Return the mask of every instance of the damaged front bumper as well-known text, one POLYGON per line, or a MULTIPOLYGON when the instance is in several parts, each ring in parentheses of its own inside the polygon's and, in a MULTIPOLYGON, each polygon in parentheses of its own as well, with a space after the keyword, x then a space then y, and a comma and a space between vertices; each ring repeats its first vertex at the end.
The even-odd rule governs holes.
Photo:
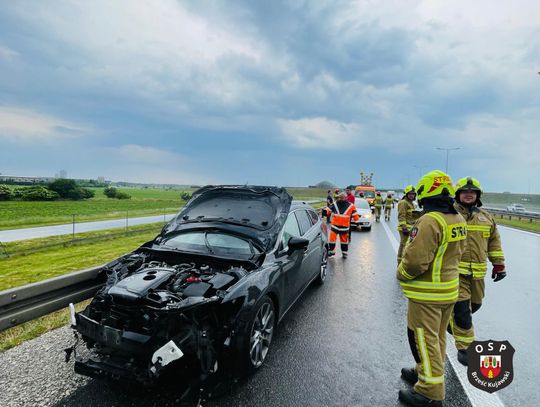
POLYGON ((95 378, 134 381, 149 385, 154 383, 160 376, 164 368, 173 362, 177 361, 183 357, 184 353, 181 348, 188 349, 192 346, 189 342, 194 340, 190 334, 182 338, 178 337, 163 344, 150 336, 134 332, 117 329, 103 325, 80 313, 75 315, 75 326, 76 332, 82 335, 85 339, 99 345, 99 347, 110 350, 109 354, 99 354, 96 361, 92 358, 84 359, 76 357, 74 369, 76 373, 95 378), (141 360, 148 360, 146 365, 141 364, 141 360))

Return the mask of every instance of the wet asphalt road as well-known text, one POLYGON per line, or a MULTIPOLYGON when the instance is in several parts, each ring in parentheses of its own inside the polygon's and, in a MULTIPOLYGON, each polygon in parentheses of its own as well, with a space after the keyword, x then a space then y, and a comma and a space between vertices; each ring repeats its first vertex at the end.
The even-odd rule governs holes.
MULTIPOLYGON (((395 253, 382 226, 376 223, 371 232, 355 232, 353 238, 349 257, 346 261, 339 256, 329 260, 329 274, 326 284, 319 288, 310 286, 279 326, 266 362, 262 369, 246 380, 231 387, 227 395, 203 405, 213 406, 398 406, 397 390, 408 386, 400 379, 400 367, 413 365, 406 336, 406 305, 394 276, 395 264, 395 253)), ((67 328, 62 328, 0 355, 0 406, 46 405, 63 406, 163 406, 178 405, 178 394, 170 387, 147 391, 132 387, 119 387, 105 384, 99 381, 76 376, 72 371, 72 366, 64 364, 62 349, 71 345, 71 334, 67 328)), ((447 365, 447 406, 466 406, 470 405, 452 369, 447 365)))
POLYGON ((506 406, 540 406, 540 369, 537 362, 540 351, 540 318, 538 314, 540 310, 540 234, 534 234, 504 227, 499 227, 506 259, 507 278, 496 283, 491 280, 489 272, 486 278, 486 295, 482 307, 473 317, 477 340, 508 340, 515 349, 514 360, 514 379, 511 385, 497 393, 506 406))

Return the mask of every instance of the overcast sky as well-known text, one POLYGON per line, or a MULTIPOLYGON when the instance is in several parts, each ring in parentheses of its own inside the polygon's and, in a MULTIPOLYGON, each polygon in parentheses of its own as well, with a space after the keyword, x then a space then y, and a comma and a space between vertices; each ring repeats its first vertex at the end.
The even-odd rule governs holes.
POLYGON ((327 179, 339 185, 359 182, 359 171, 374 172, 376 185, 395 188, 417 181, 420 171, 445 168, 446 153, 435 148, 462 147, 450 153, 449 172, 454 180, 470 174, 480 180, 487 191, 540 192, 540 1, 445 0, 323 1, 182 1, 165 0, 19 1, 0 0, 0 174, 50 177, 64 168, 70 177, 181 184, 232 183, 307 185, 327 179))

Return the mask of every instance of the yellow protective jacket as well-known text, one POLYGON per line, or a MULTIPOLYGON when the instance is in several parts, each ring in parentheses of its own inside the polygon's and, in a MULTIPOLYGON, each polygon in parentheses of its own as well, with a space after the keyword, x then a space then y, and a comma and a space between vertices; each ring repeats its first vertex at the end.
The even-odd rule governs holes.
POLYGON ((382 207, 383 201, 383 200, 381 196, 375 196, 374 200, 373 198, 373 203, 374 207, 378 207, 378 208, 382 207))
POLYGON ((487 258, 493 264, 504 265, 504 254, 502 248, 500 236, 494 219, 491 214, 484 210, 477 207, 468 208, 456 202, 454 205, 455 209, 464 217, 467 223, 468 233, 466 241, 466 248, 462 255, 459 267, 459 272, 464 275, 472 275, 474 279, 483 279, 487 271, 487 258))
POLYGON ((406 226, 409 231, 411 230, 412 226, 421 215, 421 212, 416 211, 413 202, 405 198, 399 201, 398 206, 398 231, 401 231, 402 227, 406 226))
POLYGON ((388 198, 388 197, 384 200, 383 204, 384 203, 385 208, 392 207, 393 209, 394 203, 394 198, 392 197, 388 198))
POLYGON ((405 296, 414 302, 446 304, 457 302, 459 289, 459 278, 458 265, 465 247, 465 242, 467 231, 467 225, 464 218, 459 214, 450 214, 438 212, 428 212, 419 218, 415 224, 403 253, 402 259, 398 267, 396 275, 405 296))

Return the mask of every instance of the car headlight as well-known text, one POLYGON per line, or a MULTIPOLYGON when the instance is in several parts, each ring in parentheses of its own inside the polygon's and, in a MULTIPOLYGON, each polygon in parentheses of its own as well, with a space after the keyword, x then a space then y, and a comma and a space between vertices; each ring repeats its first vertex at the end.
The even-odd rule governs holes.
POLYGON ((369 217, 370 219, 372 215, 371 214, 368 214, 364 215, 364 217, 369 219, 369 217))

